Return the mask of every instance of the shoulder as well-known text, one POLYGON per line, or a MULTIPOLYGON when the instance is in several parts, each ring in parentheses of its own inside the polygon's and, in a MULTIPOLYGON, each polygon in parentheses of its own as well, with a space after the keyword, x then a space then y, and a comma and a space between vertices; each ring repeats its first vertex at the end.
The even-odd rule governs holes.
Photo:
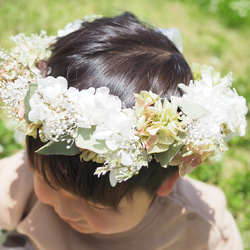
POLYGON ((178 203, 183 209, 183 214, 185 217, 190 229, 190 234, 192 230, 199 232, 199 237, 206 239, 210 248, 207 249, 226 249, 230 250, 237 249, 242 249, 242 241, 236 224, 232 216, 227 209, 227 203, 225 195, 221 189, 215 186, 192 179, 188 177, 184 177, 179 179, 173 191, 170 195, 173 202, 178 203))
POLYGON ((1 159, 0 160, 0 171, 4 166, 9 165, 9 167, 13 167, 13 165, 18 165, 16 164, 20 165, 25 163, 23 162, 26 162, 26 151, 23 150, 11 156, 1 159))
POLYGON ((33 183, 33 174, 29 168, 28 166, 27 159, 26 151, 23 150, 11 156, 0 160, 0 183, 1 187, 11 185, 11 189, 15 190, 16 188, 22 184, 27 185, 33 183))
POLYGON ((12 172, 16 172, 17 174, 22 171, 24 175, 25 174, 32 175, 32 172, 29 170, 27 158, 27 154, 25 150, 22 150, 13 155, 2 159, 0 159, 0 174, 5 171, 10 173, 12 172))
POLYGON ((0 172, 1 186, 2 186, 10 182, 11 182, 13 185, 15 180, 18 180, 21 175, 32 176, 32 174, 28 167, 27 160, 26 152, 25 151, 21 151, 11 156, 0 160, 0 172))
POLYGON ((176 185, 172 194, 173 198, 178 196, 178 200, 184 204, 188 208, 197 210, 205 216, 211 217, 211 215, 215 216, 214 220, 215 219, 219 219, 226 208, 227 204, 225 196, 222 190, 215 186, 196 180, 192 179, 188 177, 184 177, 179 179, 176 185))
POLYGON ((34 194, 33 189, 33 173, 29 170, 27 162, 26 151, 21 151, 16 154, 10 157, 5 158, 0 160, 0 188, 1 192, 0 199, 0 214, 5 216, 1 216, 0 221, 0 227, 7 229, 14 229, 18 223, 22 218, 26 212, 27 206, 30 202, 31 196, 32 198, 34 194))

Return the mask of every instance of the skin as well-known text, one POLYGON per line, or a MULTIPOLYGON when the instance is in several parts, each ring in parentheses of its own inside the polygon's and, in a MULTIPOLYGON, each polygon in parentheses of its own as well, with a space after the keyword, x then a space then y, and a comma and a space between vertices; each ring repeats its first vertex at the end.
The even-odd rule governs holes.
POLYGON ((136 191, 131 202, 127 200, 129 199, 123 198, 118 207, 118 211, 116 211, 111 208, 102 206, 101 204, 94 204, 89 201, 83 199, 75 196, 73 194, 61 189, 55 189, 51 187, 37 174, 35 174, 34 189, 38 198, 41 202, 53 207, 58 216, 72 227, 72 228, 81 233, 88 234, 96 233, 105 234, 111 234, 125 232, 134 227, 142 220, 148 209, 152 201, 153 197, 150 197, 145 191, 136 191))

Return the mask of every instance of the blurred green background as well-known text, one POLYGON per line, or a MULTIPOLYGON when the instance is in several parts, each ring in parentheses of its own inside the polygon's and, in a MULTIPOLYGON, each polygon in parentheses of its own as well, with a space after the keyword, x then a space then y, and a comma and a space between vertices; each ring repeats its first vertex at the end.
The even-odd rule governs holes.
MULTIPOLYGON (((250 63, 250 0, 179 0, 175 1, 167 0, 91 0, 59 0, 55 1, 47 0, 40 1, 32 0, 0 0, 0 45, 8 50, 11 46, 8 37, 22 32, 27 34, 38 33, 43 29, 47 31, 49 35, 56 35, 57 29, 63 28, 67 23, 83 17, 87 14, 98 14, 112 16, 128 10, 134 13, 141 19, 159 27, 166 28, 177 27, 182 34, 184 47, 183 53, 189 63, 197 62, 203 64, 212 65, 216 70, 221 71, 223 75, 232 70, 234 78, 234 86, 240 94, 246 97, 248 107, 250 107, 250 87, 249 83, 250 63)), ((221 161, 209 166, 202 166, 192 173, 192 177, 217 185, 222 188, 228 198, 228 208, 233 214, 243 237, 245 249, 250 249, 250 150, 250 130, 248 126, 245 138, 235 138, 230 142, 229 149, 221 161)), ((6 118, 6 112, 0 109, 0 158, 10 155, 19 150, 24 146, 18 143, 14 136, 15 130, 12 122, 6 118)))

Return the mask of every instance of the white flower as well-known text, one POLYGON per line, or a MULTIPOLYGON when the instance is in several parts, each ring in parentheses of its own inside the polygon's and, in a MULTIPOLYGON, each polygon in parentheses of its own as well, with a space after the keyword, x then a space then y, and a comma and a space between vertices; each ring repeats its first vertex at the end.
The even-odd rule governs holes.
POLYGON ((175 28, 171 28, 167 29, 159 28, 160 29, 155 29, 161 32, 165 36, 174 43, 178 50, 182 53, 183 49, 183 46, 181 34, 179 30, 175 28))
POLYGON ((53 78, 55 77, 47 77, 38 81, 38 87, 36 93, 30 98, 29 102, 31 110, 28 115, 30 121, 36 123, 36 124, 40 122, 43 124, 43 131, 44 135, 47 140, 53 140, 58 141, 61 136, 70 135, 75 138, 76 134, 76 126, 77 128, 76 120, 74 117, 74 112, 76 104, 74 101, 75 95, 79 91, 75 91, 71 88, 67 90, 67 80, 62 77, 53 78))
POLYGON ((56 78, 49 76, 50 77, 40 79, 38 80, 38 84, 37 91, 30 99, 29 104, 30 102, 31 111, 30 111, 28 116, 30 121, 33 122, 43 121, 47 115, 46 116, 46 112, 51 114, 51 112, 50 108, 58 102, 58 98, 61 94, 65 92, 67 88, 67 81, 65 78, 61 77, 56 78))
POLYGON ((25 67, 27 67, 28 66, 31 71, 35 74, 39 75, 40 77, 40 72, 38 68, 36 66, 37 62, 41 60, 45 60, 50 57, 51 52, 48 48, 50 44, 54 41, 55 37, 51 36, 47 36, 46 32, 45 31, 41 31, 40 35, 36 34, 33 34, 29 37, 25 36, 22 32, 16 36, 12 36, 10 37, 11 41, 15 44, 15 46, 12 50, 10 55, 14 58, 25 67))
POLYGON ((82 19, 78 19, 76 20, 72 23, 68 23, 65 27, 64 29, 59 29, 57 33, 57 37, 62 37, 67 35, 79 29, 80 29, 81 26, 83 22, 88 21, 86 22, 91 22, 95 20, 96 19, 102 17, 99 15, 87 15, 82 19))
MULTIPOLYGON (((130 117, 126 114, 124 112, 120 111, 119 113, 114 112, 110 112, 101 122, 101 123, 97 125, 97 128, 95 133, 95 137, 99 139, 108 139, 111 135, 116 133, 120 134, 123 133, 124 135, 129 134, 130 129, 135 126, 135 117, 130 117), (111 131, 109 132, 103 133, 103 131, 111 131)), ((109 110, 112 111, 114 110, 109 110)))
POLYGON ((1 80, 0 84, 1 90, 0 96, 6 106, 10 107, 10 113, 15 116, 19 113, 19 111, 24 109, 24 98, 27 92, 30 83, 34 83, 41 77, 41 73, 37 66, 38 61, 45 60, 49 57, 51 53, 48 49, 49 44, 53 41, 54 37, 48 37, 43 30, 40 35, 36 34, 32 34, 29 38, 22 33, 18 35, 10 37, 11 41, 15 44, 10 53, 0 48, 0 58, 4 59, 0 63, 0 70, 1 80))
POLYGON ((97 140, 105 140, 106 145, 109 150, 114 151, 122 148, 126 148, 135 140, 136 140, 134 127, 136 123, 136 118, 132 110, 121 109, 121 102, 119 98, 115 96, 109 95, 109 88, 102 88, 97 89, 97 90, 92 101, 88 99, 88 103, 87 106, 91 112, 93 116, 91 120, 91 125, 96 125, 95 131, 93 135, 97 140), (91 109, 89 104, 93 104, 92 105, 91 109))
POLYGON ((105 87, 101 87, 96 90, 96 92, 94 88, 89 88, 88 90, 84 90, 80 91, 77 98, 78 100, 78 107, 76 112, 76 116, 79 122, 79 126, 84 128, 89 127, 93 125, 99 125, 106 120, 107 116, 114 113, 119 113, 121 109, 121 102, 119 98, 115 96, 109 95, 109 89, 105 87))
POLYGON ((198 116, 188 127, 188 132, 186 140, 187 146, 187 151, 192 150, 202 156, 202 155, 207 156, 209 151, 212 156, 226 150, 225 141, 233 135, 243 136, 245 134, 246 122, 245 116, 247 112, 247 110, 245 98, 238 96, 237 92, 233 89, 231 89, 232 77, 231 72, 225 78, 220 78, 220 74, 214 71, 212 67, 204 66, 204 67, 196 65, 196 69, 194 73, 195 80, 188 86, 181 84, 179 86, 185 93, 181 99, 179 97, 178 101, 183 103, 183 109, 185 114, 185 102, 192 103, 193 107, 198 104, 199 109, 204 111, 200 117, 198 116))
POLYGON ((81 19, 79 19, 75 20, 73 23, 69 23, 66 25, 64 30, 60 29, 59 29, 57 33, 57 37, 62 37, 67 35, 77 30, 81 27, 82 21, 81 19))
POLYGON ((68 86, 67 80, 63 77, 59 77, 55 78, 50 76, 49 77, 40 79, 38 81, 38 92, 40 92, 40 91, 44 94, 44 98, 46 98, 52 102, 61 94, 65 92, 67 89, 67 84, 68 86))

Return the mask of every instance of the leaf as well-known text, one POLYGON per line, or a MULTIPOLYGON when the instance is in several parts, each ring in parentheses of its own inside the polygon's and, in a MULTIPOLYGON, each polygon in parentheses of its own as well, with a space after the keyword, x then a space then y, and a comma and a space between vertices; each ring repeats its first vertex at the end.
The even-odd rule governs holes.
POLYGON ((32 122, 28 119, 28 115, 31 110, 30 104, 29 103, 30 99, 34 94, 36 90, 38 85, 36 84, 38 83, 30 83, 29 85, 29 89, 24 99, 25 107, 25 112, 24 117, 26 121, 26 122, 30 123, 32 122))
POLYGON ((160 153, 155 154, 155 156, 157 160, 161 165, 163 167, 167 167, 168 165, 173 159, 179 151, 183 145, 183 143, 179 142, 171 145, 167 151, 160 153))
POLYGON ((55 142, 54 141, 50 141, 43 146, 44 147, 39 148, 36 152, 37 153, 45 155, 66 155, 70 156, 78 154, 81 152, 76 146, 74 142, 69 148, 66 147, 70 145, 67 142, 67 140, 63 141, 55 142))
POLYGON ((78 134, 75 141, 76 145, 80 148, 89 150, 99 154, 105 153, 107 151, 107 147, 104 140, 98 140, 93 137, 93 134, 95 130, 95 126, 90 127, 92 128, 79 128, 78 130, 78 134))
MULTIPOLYGON (((176 140, 169 148, 167 151, 160 153, 156 153, 155 156, 156 160, 160 163, 162 167, 167 167, 167 166, 173 159, 182 147, 183 146, 183 142, 180 142, 176 140)), ((181 132, 179 135, 180 138, 183 139, 185 138, 186 134, 181 132)))

